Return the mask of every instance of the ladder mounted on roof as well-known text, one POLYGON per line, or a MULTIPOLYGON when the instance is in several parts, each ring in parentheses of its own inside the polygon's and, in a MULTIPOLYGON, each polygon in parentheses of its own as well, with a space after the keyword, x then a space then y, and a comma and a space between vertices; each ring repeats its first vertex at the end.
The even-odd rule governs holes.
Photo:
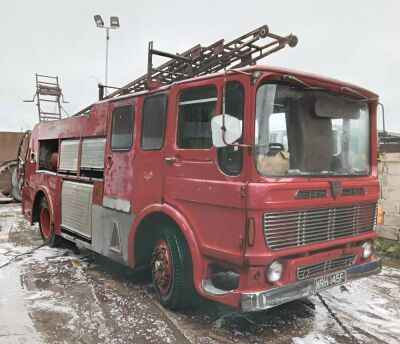
POLYGON ((65 111, 60 103, 68 103, 64 100, 62 90, 59 84, 58 76, 49 76, 45 75, 35 74, 36 84, 36 92, 32 100, 24 100, 24 102, 34 102, 35 98, 38 109, 39 122, 55 120, 61 119, 61 110, 65 111))
MULTIPOLYGON (((180 54, 173 54, 157 50, 153 48, 153 42, 149 42, 148 51, 148 69, 146 74, 122 87, 117 88, 99 84, 99 99, 107 99, 131 93, 154 89, 163 85, 167 85, 185 79, 204 75, 222 70, 228 68, 238 68, 250 65, 254 65, 259 60, 269 55, 282 49, 287 45, 294 47, 297 45, 298 39, 295 35, 280 36, 270 32, 268 26, 265 25, 241 36, 230 42, 225 44, 223 38, 207 47, 197 45, 186 51, 180 54), (157 68, 153 68, 153 54, 171 59, 157 68), (117 90, 104 97, 104 88, 113 88, 117 90), (256 42, 265 39, 269 40, 256 44, 256 42)), ((74 115, 75 116, 87 113, 92 108, 92 104, 74 115)))

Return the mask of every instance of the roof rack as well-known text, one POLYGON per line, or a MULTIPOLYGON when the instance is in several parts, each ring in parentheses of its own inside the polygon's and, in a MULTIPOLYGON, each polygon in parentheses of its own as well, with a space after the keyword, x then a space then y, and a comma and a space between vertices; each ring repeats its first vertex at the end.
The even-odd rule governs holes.
MULTIPOLYGON (((298 39, 295 35, 280 36, 270 32, 268 26, 264 25, 225 44, 223 38, 207 47, 196 45, 190 49, 180 54, 173 54, 157 50, 153 48, 153 42, 149 42, 148 51, 148 68, 146 74, 129 83, 121 88, 117 88, 99 84, 99 99, 109 99, 122 95, 137 92, 154 89, 163 85, 168 85, 178 81, 219 71, 228 68, 237 68, 256 64, 257 61, 269 55, 282 49, 287 45, 294 47, 297 45, 298 39), (153 55, 156 55, 169 58, 167 62, 156 68, 153 67, 153 55), (117 90, 104 97, 104 88, 113 88, 117 90), (269 39, 261 44, 256 44, 256 42, 263 39, 269 39)), ((84 114, 91 110, 93 104, 76 113, 75 116, 84 114)))

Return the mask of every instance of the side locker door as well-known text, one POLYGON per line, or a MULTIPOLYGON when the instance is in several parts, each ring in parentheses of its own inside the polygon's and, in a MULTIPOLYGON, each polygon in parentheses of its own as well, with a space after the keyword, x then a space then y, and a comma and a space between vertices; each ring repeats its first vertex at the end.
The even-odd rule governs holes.
POLYGON ((128 260, 128 239, 129 231, 134 219, 132 207, 132 200, 134 192, 133 186, 135 149, 135 131, 136 105, 137 99, 133 98, 129 98, 109 103, 107 123, 107 134, 105 151, 104 174, 104 190, 102 202, 102 206, 98 205, 93 205, 92 220, 92 225, 93 233, 92 246, 95 251, 120 262, 127 264, 128 260))

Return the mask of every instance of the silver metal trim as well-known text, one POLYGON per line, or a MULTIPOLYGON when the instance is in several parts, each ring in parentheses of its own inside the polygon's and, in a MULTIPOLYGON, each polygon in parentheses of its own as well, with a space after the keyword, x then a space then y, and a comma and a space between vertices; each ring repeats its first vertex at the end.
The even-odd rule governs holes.
MULTIPOLYGON (((264 291, 251 293, 241 293, 241 309, 246 312, 264 310, 301 298, 309 296, 314 294, 314 278, 310 278, 285 286, 264 291)), ((350 267, 344 270, 347 272, 347 281, 353 280, 369 276, 380 272, 382 268, 381 259, 376 260, 371 262, 350 267)))
POLYGON ((86 138, 82 140, 81 169, 95 169, 104 170, 104 160, 105 152, 106 138, 86 138))
POLYGON ((103 206, 109 208, 117 210, 124 212, 129 213, 131 209, 131 204, 129 200, 120 199, 116 198, 112 198, 107 196, 103 196, 103 206))
POLYGON ((93 185, 91 184, 80 183, 68 181, 64 181, 62 185, 61 198, 61 226, 72 232, 76 233, 88 239, 90 239, 92 235, 92 211, 93 189, 93 185))
POLYGON ((78 157, 80 140, 65 139, 61 141, 61 149, 59 165, 59 171, 69 171, 76 172, 78 167, 78 157))
POLYGON ((264 213, 264 232, 267 245, 270 249, 275 250, 296 247, 364 234, 374 230, 376 221, 376 203, 364 204, 326 208, 320 208, 269 213, 264 213))
POLYGON ((75 228, 70 227, 64 224, 62 224, 61 227, 62 227, 61 230, 65 229, 66 230, 70 232, 78 234, 81 237, 86 239, 91 240, 91 235, 89 235, 86 233, 82 231, 78 230, 75 228))
POLYGON ((57 174, 58 173, 46 170, 36 170, 36 173, 46 174, 48 175, 52 175, 56 176, 57 174))
POLYGON ((85 241, 81 240, 78 238, 72 235, 66 233, 62 231, 61 230, 60 236, 68 240, 69 241, 77 243, 80 245, 84 246, 85 248, 92 249, 92 248, 91 244, 85 241))
POLYGON ((226 295, 232 293, 233 290, 226 291, 215 287, 211 280, 210 279, 206 279, 202 281, 202 289, 207 293, 215 296, 219 296, 226 295))
POLYGON ((128 249, 130 246, 129 235, 132 224, 135 219, 135 214, 131 213, 127 213, 97 205, 92 205, 92 226, 93 230, 92 235, 92 250, 121 263, 128 265, 128 249), (115 224, 117 224, 119 233, 119 241, 120 247, 118 252, 112 248, 112 237, 115 224))
POLYGON ((216 96, 215 98, 207 98, 195 100, 187 101, 180 102, 179 105, 185 105, 201 103, 212 102, 217 101, 217 100, 216 96))

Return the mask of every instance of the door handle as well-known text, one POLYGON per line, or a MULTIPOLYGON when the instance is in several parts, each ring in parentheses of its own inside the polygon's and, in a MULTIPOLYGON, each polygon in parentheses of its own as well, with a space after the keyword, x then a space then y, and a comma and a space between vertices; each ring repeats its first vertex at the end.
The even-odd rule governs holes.
POLYGON ((177 160, 177 158, 175 157, 165 157, 165 162, 166 160, 167 164, 171 165, 175 163, 177 160))

